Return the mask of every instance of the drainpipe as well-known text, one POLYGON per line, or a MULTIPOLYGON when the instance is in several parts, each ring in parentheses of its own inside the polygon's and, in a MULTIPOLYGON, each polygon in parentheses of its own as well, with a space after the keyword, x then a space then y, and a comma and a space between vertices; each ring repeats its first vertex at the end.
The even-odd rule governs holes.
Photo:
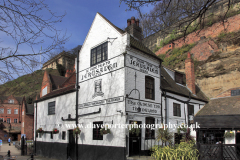
POLYGON ((36 133, 37 123, 37 103, 35 103, 36 107, 35 105, 36 109, 35 117, 36 115, 35 124, 35 128, 34 129, 35 135, 34 139, 35 137, 35 156, 36 154, 36 137, 37 131, 36 133))
POLYGON ((162 106, 163 108, 162 101, 162 94, 161 81, 161 63, 163 62, 160 61, 159 71, 160 73, 160 83, 161 97, 161 125, 163 122, 163 113, 162 106))
POLYGON ((166 91, 165 92, 164 96, 165 94, 165 124, 167 124, 167 104, 166 91))
MULTIPOLYGON (((77 66, 76 81, 76 126, 78 126, 78 96, 79 84, 78 80, 79 82, 79 52, 81 51, 78 51, 77 58, 77 66)), ((78 160, 78 136, 76 136, 76 147, 75 145, 76 151, 76 160, 78 160)))

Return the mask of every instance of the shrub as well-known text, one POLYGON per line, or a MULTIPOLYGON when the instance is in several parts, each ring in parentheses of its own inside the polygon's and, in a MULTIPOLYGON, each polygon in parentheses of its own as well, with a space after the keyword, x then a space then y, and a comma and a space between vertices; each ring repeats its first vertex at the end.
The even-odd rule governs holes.
POLYGON ((198 160, 198 151, 196 147, 194 142, 189 143, 185 142, 181 142, 180 144, 175 146, 176 147, 170 147, 168 146, 164 147, 160 147, 156 146, 152 148, 153 152, 153 153, 151 156, 158 160, 198 160))

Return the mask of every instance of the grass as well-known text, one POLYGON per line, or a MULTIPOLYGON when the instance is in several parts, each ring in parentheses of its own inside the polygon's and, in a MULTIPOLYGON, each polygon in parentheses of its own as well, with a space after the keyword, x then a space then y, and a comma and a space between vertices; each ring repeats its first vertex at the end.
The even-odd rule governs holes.
POLYGON ((160 58, 164 60, 163 65, 167 66, 171 68, 173 68, 178 64, 184 62, 187 57, 187 52, 188 52, 195 46, 195 42, 194 44, 185 45, 180 48, 175 48, 171 51, 169 53, 170 56, 168 57, 167 58, 165 54, 159 55, 160 58))

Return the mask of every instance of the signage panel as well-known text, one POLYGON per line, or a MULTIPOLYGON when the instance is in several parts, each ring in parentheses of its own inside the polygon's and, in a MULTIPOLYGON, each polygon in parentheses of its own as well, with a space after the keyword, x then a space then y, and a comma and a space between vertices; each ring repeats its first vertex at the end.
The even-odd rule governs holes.
POLYGON ((158 66, 143 60, 143 59, 138 58, 130 55, 127 55, 126 61, 126 65, 137 70, 146 74, 154 75, 155 76, 159 76, 159 68, 158 66))
POLYGON ((92 107, 101 105, 115 103, 124 101, 124 97, 122 96, 118 96, 120 97, 115 97, 101 100, 90 102, 85 103, 81 104, 78 105, 78 107, 79 109, 84 108, 92 107))
POLYGON ((134 99, 126 98, 126 111, 131 112, 152 114, 160 115, 160 110, 161 106, 160 103, 155 103, 144 101, 134 99), (139 112, 138 108, 140 107, 140 112, 139 112))

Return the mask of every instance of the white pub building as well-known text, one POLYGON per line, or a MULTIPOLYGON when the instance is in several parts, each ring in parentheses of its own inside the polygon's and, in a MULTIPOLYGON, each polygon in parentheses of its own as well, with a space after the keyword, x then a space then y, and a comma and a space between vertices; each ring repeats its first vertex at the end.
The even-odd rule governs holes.
MULTIPOLYGON (((161 60, 152 52, 141 43, 142 35, 138 20, 133 17, 127 21, 128 25, 125 31, 118 28, 98 12, 95 17, 79 54, 79 74, 78 119, 78 123, 81 127, 81 132, 78 138, 78 159, 93 160, 93 159, 104 160, 112 159, 117 160, 122 160, 129 156, 135 155, 144 154, 155 144, 156 130, 148 128, 142 128, 133 132, 129 132, 125 125, 133 123, 136 124, 159 124, 164 123, 166 117, 170 117, 164 108, 167 107, 166 98, 172 98, 169 96, 162 99, 160 74, 161 75, 161 60), (101 125, 111 130, 109 134, 103 134, 101 128, 94 128, 94 126, 101 125), (161 105, 164 99, 163 105, 161 105)), ((45 156, 60 159, 65 159, 70 156, 72 159, 76 159, 75 154, 75 145, 76 141, 73 137, 73 127, 68 129, 67 124, 76 124, 71 119, 76 117, 75 93, 72 91, 67 92, 47 98, 43 98, 37 101, 36 109, 37 113, 35 117, 35 129, 41 128, 45 131, 51 131, 55 126, 59 131, 58 135, 46 134, 36 137, 36 152, 45 156), (54 101, 54 114, 49 115, 47 112, 52 105, 54 101)), ((170 90, 166 88, 165 92, 170 90)))

